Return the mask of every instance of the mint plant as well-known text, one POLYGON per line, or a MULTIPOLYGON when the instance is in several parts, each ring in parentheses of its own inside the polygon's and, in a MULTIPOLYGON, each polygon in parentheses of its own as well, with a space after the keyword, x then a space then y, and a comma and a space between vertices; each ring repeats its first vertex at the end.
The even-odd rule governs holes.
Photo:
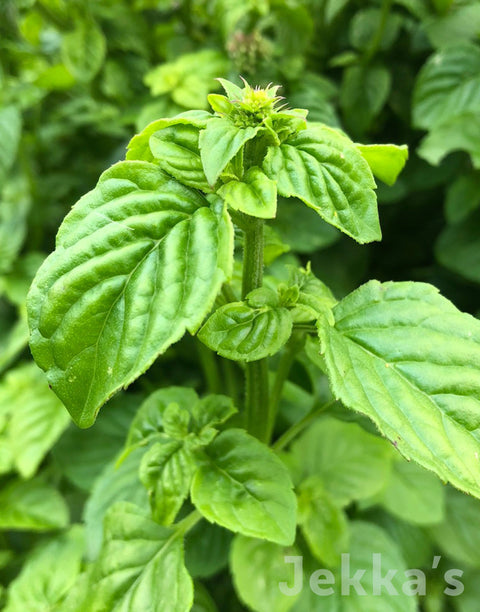
MULTIPOLYGON (((353 566, 361 562, 362 543, 372 542, 394 568, 403 569, 404 561, 380 530, 365 522, 348 520, 351 504, 375 505, 376 501, 405 518, 410 506, 396 495, 406 479, 418 482, 406 492, 420 498, 422 486, 440 499, 436 476, 469 494, 480 498, 480 474, 478 420, 480 397, 480 323, 423 282, 368 282, 339 301, 308 265, 283 268, 267 250, 274 230, 269 226, 287 197, 314 210, 326 222, 361 244, 381 240, 374 178, 393 185, 407 160, 406 146, 356 144, 341 130, 307 120, 307 111, 287 108, 274 85, 260 90, 219 79, 226 95, 210 94, 212 112, 197 109, 151 123, 129 143, 126 159, 105 170, 95 188, 80 199, 60 226, 55 249, 36 273, 27 301, 32 355, 78 427, 92 427, 102 406, 122 388, 128 387, 187 332, 194 336, 216 392, 200 395, 192 388, 159 385, 138 408, 116 462, 119 473, 135 470, 149 496, 113 504, 106 513, 101 548, 70 590, 61 610, 161 610, 177 612, 215 609, 203 587, 195 588, 185 561, 184 544, 193 541, 200 520, 228 540, 234 585, 241 600, 254 611, 313 609, 305 592, 287 593, 277 583, 293 579, 284 557, 305 554, 305 574, 315 562, 330 567, 338 578, 341 553, 350 545, 353 566), (329 383, 322 400, 291 424, 280 399, 294 386, 296 361, 329 383), (214 378, 218 362, 244 376, 244 391, 214 378), (346 408, 370 418, 351 423, 346 408)), ((416 610, 416 598, 408 596, 397 578, 399 610, 416 610)), ((416 507, 418 524, 431 520, 429 504, 424 518, 416 507)), ((199 548, 200 563, 209 563, 207 550, 199 548)), ((67 544, 78 558, 75 533, 67 544)))

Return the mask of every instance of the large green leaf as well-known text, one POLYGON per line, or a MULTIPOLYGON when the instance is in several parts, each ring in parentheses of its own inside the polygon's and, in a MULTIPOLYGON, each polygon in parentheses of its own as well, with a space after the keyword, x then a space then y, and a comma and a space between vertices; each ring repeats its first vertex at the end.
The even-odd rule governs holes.
POLYGON ((3 486, 0 492, 0 529, 42 531, 65 528, 69 520, 69 513, 65 501, 56 489, 40 480, 35 479, 27 481, 15 480, 3 486))
POLYGON ((285 562, 285 557, 299 556, 300 552, 293 547, 286 548, 273 543, 236 535, 232 546, 230 566, 236 591, 242 601, 246 603, 250 609, 256 612, 288 612, 300 595, 290 596, 283 594, 279 587, 279 583, 285 583, 290 584, 292 580, 292 565, 285 562))
POLYGON ((278 147, 270 147, 264 161, 263 168, 268 177, 276 181, 279 194, 288 197, 298 197, 329 223, 362 243, 381 239, 381 233, 379 224, 376 197, 374 192, 375 182, 367 162, 352 142, 338 131, 320 124, 316 124, 294 136, 278 147))
POLYGON ((210 206, 200 194, 168 178, 157 166, 144 162, 127 161, 115 165, 103 174, 96 188, 81 199, 64 221, 58 233, 56 249, 39 270, 32 286, 28 301, 32 352, 37 362, 46 372, 50 383, 79 426, 87 427, 92 424, 101 405, 117 390, 128 385, 145 371, 157 357, 188 330, 194 332, 210 309, 222 283, 230 273, 233 247, 231 222, 227 214, 217 205, 210 206))
POLYGON ((56 610, 58 605, 66 596, 80 572, 83 552, 83 534, 80 526, 74 526, 69 532, 39 545, 28 558, 17 578, 10 584, 5 612, 44 612, 48 610, 56 610))
POLYGON ((448 47, 432 55, 420 72, 415 87, 413 99, 413 122, 416 127, 428 129, 440 124, 448 122, 455 117, 468 111, 477 112, 480 108, 480 49, 477 45, 468 43, 448 47))
POLYGON ((295 537, 296 501, 287 469, 273 451, 242 430, 231 429, 221 433, 206 450, 205 458, 195 475, 192 485, 191 493, 193 503, 208 520, 244 535, 266 539, 280 544, 291 545, 295 537))
POLYGON ((194 578, 209 578, 218 573, 219 571, 227 566, 231 542, 233 535, 231 532, 215 524, 202 521, 186 534, 185 541, 185 560, 187 569, 194 578))
POLYGON ((3 185, 4 180, 15 159, 20 139, 22 126, 21 115, 18 109, 13 106, 8 106, 0 109, 0 141, 2 144, 0 151, 0 185, 3 185))
POLYGON ((210 185, 214 185, 221 173, 234 156, 238 153, 245 143, 254 138, 260 128, 259 126, 241 128, 237 127, 228 119, 224 118, 214 117, 208 122, 205 130, 200 133, 200 151, 205 174, 210 185))
POLYGON ((480 321, 460 311, 431 285, 411 282, 383 283, 371 281, 349 295, 334 308, 335 325, 323 321, 319 326, 319 332, 333 393, 347 406, 366 414, 406 457, 414 460, 465 491, 480 497, 480 429, 480 321))
POLYGON ((179 531, 161 526, 155 522, 139 508, 132 504, 120 501, 110 510, 105 519, 105 539, 100 555, 91 572, 87 591, 84 601, 79 600, 74 612, 137 612, 150 609, 180 612, 189 612, 193 603, 193 583, 184 565, 183 554, 183 537, 179 531))
POLYGON ((62 404, 49 388, 44 376, 34 363, 30 363, 11 370, 0 384, 0 414, 6 414, 8 421, 6 427, 0 434, 0 443, 9 447, 14 467, 25 478, 33 477, 44 457, 68 425, 69 417, 62 404))
POLYGON ((319 480, 327 494, 340 506, 345 506, 353 501, 367 498, 381 490, 386 484, 391 468, 391 446, 384 440, 365 431, 356 423, 346 423, 333 418, 324 418, 308 429, 292 446, 291 452, 296 463, 299 467, 299 474, 303 480, 313 476, 319 480))
POLYGON ((206 322, 198 334, 199 339, 210 348, 223 357, 234 360, 255 361, 276 353, 289 339, 292 328, 292 319, 288 310, 282 307, 273 307, 267 306, 255 308, 249 306, 243 302, 234 302, 225 305, 216 310, 206 322))

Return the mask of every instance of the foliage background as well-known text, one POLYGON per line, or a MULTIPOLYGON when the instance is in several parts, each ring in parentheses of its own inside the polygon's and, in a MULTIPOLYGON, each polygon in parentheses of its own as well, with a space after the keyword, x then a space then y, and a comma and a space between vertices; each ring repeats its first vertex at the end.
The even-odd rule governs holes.
MULTIPOLYGON (((52 609, 59 609, 81 568, 83 528, 72 524, 84 523, 87 559, 95 558, 100 543, 102 518, 108 506, 119 498, 145 502, 146 493, 136 477, 135 456, 116 472, 112 462, 123 444, 130 421, 144 396, 157 387, 184 383, 202 391, 219 383, 204 379, 203 365, 212 355, 194 352, 188 337, 159 359, 153 368, 126 393, 113 399, 91 431, 76 430, 29 357, 24 302, 29 283, 41 261, 53 248, 56 229, 72 204, 95 184, 102 170, 122 157, 130 136, 154 119, 194 108, 207 108, 207 93, 217 90, 216 76, 238 80, 239 73, 253 84, 281 83, 289 106, 310 109, 309 118, 342 128, 358 142, 409 144, 411 158, 395 187, 380 186, 379 195, 383 242, 362 247, 325 224, 310 209, 282 201, 268 246, 277 272, 285 262, 312 262, 312 270, 341 297, 369 278, 432 282, 463 311, 480 314, 480 5, 477 0, 243 0, 0 0, 0 418, 0 580, 7 611, 44 610, 45 602, 34 592, 38 584, 52 609), (57 554, 65 554, 67 573, 52 586, 47 569, 57 554)), ((418 605, 430 612, 452 609, 467 612, 478 608, 480 502, 433 484, 423 506, 424 519, 396 512, 388 502, 355 503, 350 513, 382 525, 396 541, 406 560, 430 569, 429 596, 418 605), (466 568, 466 595, 447 602, 429 565, 434 553, 443 555, 445 565, 466 568)), ((212 529, 193 535, 189 565, 210 590, 220 610, 244 610, 228 581, 226 535, 212 529), (207 549, 210 564, 200 557, 207 549)), ((298 360, 283 403, 284 424, 294 421, 325 393, 325 379, 298 360)), ((206 594, 195 609, 215 610, 206 594)), ((305 602, 294 610, 314 610, 305 602)))

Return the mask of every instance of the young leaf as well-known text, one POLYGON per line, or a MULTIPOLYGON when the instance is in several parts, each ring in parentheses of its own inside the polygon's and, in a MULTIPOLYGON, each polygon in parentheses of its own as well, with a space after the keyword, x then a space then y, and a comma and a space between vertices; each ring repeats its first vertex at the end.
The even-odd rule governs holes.
POLYGON ((157 442, 147 451, 143 457, 140 468, 140 479, 148 490, 152 509, 152 517, 160 524, 169 525, 174 521, 181 507, 188 496, 192 478, 195 470, 195 459, 181 441, 172 441, 157 442))
POLYGON ((284 545, 292 545, 295 535, 296 503, 287 469, 276 455, 258 440, 241 430, 231 429, 221 433, 206 449, 205 459, 196 473, 192 485, 191 494, 193 502, 200 512, 210 521, 247 536, 262 538, 284 545))
POLYGON ((210 185, 213 186, 221 173, 227 165, 239 151, 245 143, 255 137, 261 126, 240 128, 235 126, 231 121, 227 119, 215 117, 208 121, 206 128, 200 135, 200 152, 205 174, 210 185))
POLYGON ((156 161, 163 170, 185 185, 206 191, 211 191, 205 176, 198 145, 200 128, 190 124, 176 124, 164 128, 154 133, 149 140, 150 149, 156 161))
POLYGON ((198 333, 198 338, 207 346, 223 357, 234 360, 255 361, 276 353, 288 340, 291 334, 292 326, 292 321, 289 311, 285 308, 280 307, 274 308, 267 306, 259 308, 253 308, 242 302, 234 302, 222 306, 213 313, 198 333))
POLYGON ((153 135, 162 130, 168 127, 173 126, 185 125, 200 128, 204 128, 207 122, 212 116, 210 112, 198 110, 191 110, 177 115, 171 118, 165 118, 154 121, 148 125, 138 134, 132 138, 127 148, 126 159, 153 162, 155 158, 150 148, 150 140, 153 135))
POLYGON ((249 168, 241 180, 232 180, 227 183, 218 189, 217 192, 224 199, 228 206, 252 216, 268 219, 275 217, 277 205, 277 191, 275 182, 267 177, 260 168, 256 167, 249 168))
POLYGON ((381 238, 376 199, 374 191, 375 183, 368 164, 356 147, 349 139, 336 130, 320 124, 315 124, 291 138, 278 147, 270 147, 263 164, 263 169, 269 178, 276 181, 279 194, 286 197, 296 197, 312 208, 326 221, 361 243, 377 240, 381 238))
POLYGON ((80 526, 74 526, 67 533, 39 545, 28 558, 20 573, 9 586, 7 602, 4 612, 43 612, 56 609, 70 590, 80 572, 83 552, 83 534, 80 526))
POLYGON ((471 316, 460 312, 431 285, 411 282, 383 283, 371 281, 346 297, 334 308, 335 326, 325 322, 319 324, 319 333, 334 394, 346 405, 369 416, 402 453, 467 492, 480 497, 480 440, 478 432, 480 400, 480 322, 471 316))
POLYGON ((15 480, 3 486, 0 492, 0 529, 13 530, 44 531, 65 528, 69 521, 69 513, 67 505, 58 491, 53 487, 37 479, 27 481, 15 480))
POLYGON ((480 48, 474 43, 464 43, 445 48, 431 56, 420 72, 415 85, 413 101, 413 123, 415 127, 429 129, 443 123, 447 123, 452 119, 466 112, 477 112, 480 108, 480 48))
POLYGON ((92 426, 100 406, 117 390, 128 385, 145 371, 157 357, 187 331, 194 332, 211 307, 221 285, 230 273, 233 247, 231 222, 226 212, 215 204, 211 208, 200 194, 170 179, 155 165, 143 162, 121 162, 105 172, 94 190, 81 199, 64 221, 58 233, 56 250, 41 267, 32 286, 28 301, 32 353, 37 362, 46 372, 50 383, 80 427, 92 426))
POLYGON ((366 432, 357 423, 347 423, 331 418, 323 418, 306 431, 292 446, 291 452, 301 468, 303 478, 314 477, 320 480, 326 493, 340 506, 346 506, 352 501, 368 498, 382 489, 385 485, 390 472, 392 452, 388 443, 380 438, 366 432))
POLYGON ((248 607, 256 612, 288 612, 300 595, 290 596, 283 594, 279 587, 279 583, 292 584, 293 566, 285 562, 285 557, 299 556, 300 552, 294 547, 285 548, 273 543, 237 535, 232 544, 230 565, 236 591, 242 601, 246 603, 248 607))
POLYGON ((323 482, 314 476, 303 483, 300 488, 299 507, 299 523, 310 550, 317 560, 332 568, 340 565, 341 554, 347 551, 349 546, 349 529, 346 514, 324 489, 323 482))
POLYGON ((180 612, 189 612, 193 603, 193 583, 184 565, 183 552, 183 537, 179 531, 161 526, 155 522, 139 508, 126 502, 120 502, 110 509, 105 519, 105 540, 99 558, 93 567, 86 600, 79 605, 78 612, 96 612, 100 610, 122 610, 130 612, 147 609, 155 602, 156 609, 180 612))
POLYGON ((390 186, 394 184, 405 165, 408 158, 408 149, 407 145, 399 146, 391 144, 379 145, 368 145, 356 144, 357 148, 370 166, 372 173, 378 178, 390 186))

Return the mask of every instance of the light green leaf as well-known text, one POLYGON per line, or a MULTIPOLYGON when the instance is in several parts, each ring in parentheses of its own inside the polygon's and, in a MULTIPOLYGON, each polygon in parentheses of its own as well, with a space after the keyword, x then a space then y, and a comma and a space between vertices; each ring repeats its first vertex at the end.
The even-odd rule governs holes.
POLYGON ((29 338, 29 331, 27 319, 26 310, 22 309, 19 314, 20 314, 19 318, 12 327, 10 327, 6 333, 0 336, 0 374, 4 371, 21 352, 25 349, 28 344, 29 338))
POLYGON ((276 353, 288 340, 291 334, 292 326, 292 319, 288 310, 281 307, 273 308, 268 306, 253 308, 242 302, 232 302, 221 307, 212 314, 198 333, 198 338, 207 346, 223 357, 234 360, 255 361, 276 353))
POLYGON ((454 151, 467 151, 471 157, 474 168, 480 168, 480 88, 479 86, 479 109, 456 116, 440 124, 436 124, 432 130, 421 142, 417 150, 418 155, 433 165, 437 165, 442 161, 445 156, 454 151))
POLYGON ((365 499, 376 493, 384 487, 390 473, 392 452, 389 443, 365 431, 357 423, 347 423, 331 418, 325 418, 312 425, 292 446, 291 453, 299 464, 303 478, 314 476, 322 483, 325 491, 338 505, 345 506, 355 500, 365 499))
POLYGON ((45 531, 64 528, 69 524, 69 513, 66 503, 58 491, 53 487, 37 479, 27 481, 14 480, 3 486, 0 492, 0 529, 38 531, 45 531))
POLYGON ((233 246, 231 220, 217 204, 211 206, 199 193, 171 180, 154 164, 127 161, 115 165, 103 174, 96 188, 81 199, 65 219, 58 233, 56 250, 47 259, 38 272, 31 289, 28 300, 32 352, 37 362, 46 372, 50 383, 79 426, 91 426, 100 407, 117 390, 128 385, 141 375, 163 351, 182 337, 186 330, 194 333, 212 305, 221 285, 230 274, 233 246))
POLYGON ((237 535, 232 544, 230 566, 236 591, 240 599, 252 610, 256 612, 287 612, 291 609, 298 597, 284 595, 279 587, 279 583, 292 584, 292 565, 285 562, 285 557, 299 556, 300 552, 294 547, 286 548, 273 543, 237 535))
POLYGON ((369 416, 405 457, 413 459, 445 480, 451 481, 456 487, 480 497, 479 429, 480 387, 480 321, 459 311, 431 285, 411 282, 383 283, 371 281, 346 297, 334 309, 335 323, 333 327, 326 322, 319 324, 319 332, 333 393, 347 406, 369 416))
POLYGON ((388 185, 393 185, 404 167, 408 158, 408 147, 405 145, 399 146, 391 144, 375 145, 367 145, 357 144, 356 146, 369 165, 373 174, 388 185))
POLYGON ((140 468, 140 479, 149 492, 149 497, 152 509, 152 518, 161 524, 170 525, 175 519, 184 502, 188 496, 192 478, 195 470, 195 459, 181 441, 171 440, 155 443, 143 456, 140 468))
POLYGON ((210 185, 214 185, 221 173, 227 165, 240 150, 246 142, 255 137, 261 126, 241 128, 237 127, 228 119, 215 117, 208 121, 205 131, 201 132, 199 141, 201 157, 206 177, 210 185))
POLYGON ((438 48, 450 47, 454 44, 461 44, 468 40, 474 42, 478 41, 478 34, 480 31, 480 8, 476 0, 468 0, 465 2, 458 2, 454 0, 433 0, 433 3, 440 14, 438 17, 431 17, 425 20, 422 26, 433 47, 438 48))
POLYGON ((448 124, 454 117, 469 112, 477 112, 480 108, 480 49, 476 44, 464 43, 459 45, 450 46, 432 55, 420 71, 415 86, 413 98, 413 120, 414 126, 427 129, 432 128, 440 124, 448 124))
POLYGON ((204 427, 214 427, 225 422, 238 411, 234 406, 231 398, 223 395, 212 394, 205 397, 193 405, 192 413, 197 431, 201 431, 204 427))
POLYGON ((17 578, 10 584, 5 612, 43 612, 57 609, 57 605, 61 603, 73 585, 80 572, 83 552, 83 534, 80 526, 74 526, 66 533, 54 539, 49 540, 39 545, 28 558, 17 578))
POLYGON ((0 185, 3 185, 5 179, 15 160, 21 135, 22 125, 22 118, 18 109, 13 106, 8 106, 0 109, 0 141, 2 144, 0 151, 0 185))
POLYGON ((33 362, 10 371, 0 384, 0 412, 7 415, 8 421, 5 429, 0 435, 0 444, 4 444, 9 447, 14 467, 25 478, 32 478, 47 453, 68 425, 70 420, 62 404, 50 389, 44 376, 33 362))
POLYGON ((296 500, 292 490, 292 484, 286 468, 277 456, 267 447, 244 431, 231 429, 221 433, 207 448, 204 462, 199 468, 194 478, 191 491, 192 501, 201 513, 210 521, 247 536, 262 538, 284 545, 292 545, 295 535, 296 509, 296 500))
POLYGON ((317 560, 325 564, 329 567, 335 567, 340 564, 341 554, 347 552, 349 545, 349 529, 346 514, 324 489, 324 485, 320 479, 314 476, 303 483, 300 488, 299 507, 299 523, 310 550, 317 560))
POLYGON ((62 44, 62 58, 67 68, 75 78, 81 81, 91 81, 103 65, 106 51, 106 39, 100 27, 94 21, 81 21, 77 23, 75 30, 65 35, 62 44))
POLYGON ((297 197, 317 212, 326 221, 362 243, 380 239, 381 235, 375 194, 373 190, 376 185, 367 162, 350 140, 334 129, 318 124, 301 132, 278 147, 270 147, 264 161, 263 168, 266 174, 277 183, 278 192, 285 197, 297 197))
POLYGON ((438 547, 451 558, 472 567, 480 568, 480 502, 451 488, 447 490, 445 518, 443 522, 430 528, 429 532, 438 547))
POLYGON ((448 269, 469 280, 480 283, 480 211, 476 211, 460 222, 446 227, 439 236, 435 248, 435 253, 438 261, 448 269))
POLYGON ((187 125, 200 128, 204 128, 208 119, 212 117, 210 112, 198 110, 191 110, 177 115, 171 118, 164 118, 154 121, 148 125, 138 134, 132 138, 127 147, 126 159, 153 162, 155 158, 150 148, 150 138, 159 131, 171 126, 187 125))
POLYGON ((445 511, 445 487, 436 475, 423 469, 414 463, 406 461, 400 458, 394 462, 391 476, 387 485, 377 496, 376 501, 392 514, 403 520, 416 525, 431 525, 443 521, 445 511))
POLYGON ((206 191, 210 190, 209 186, 205 177, 198 144, 200 128, 190 124, 178 124, 168 126, 154 133, 150 138, 150 149, 156 161, 162 169, 185 185, 206 191))
POLYGON ((277 190, 275 182, 267 177, 259 167, 252 167, 246 172, 241 181, 233 180, 230 181, 218 189, 217 193, 224 199, 228 206, 252 216, 267 219, 276 217, 277 199, 277 190))
POLYGON ((110 509, 105 519, 105 540, 98 560, 92 568, 87 596, 85 602, 80 602, 76 612, 98 612, 107 610, 113 612, 137 612, 151 608, 153 602, 157 610, 188 612, 193 604, 193 583, 184 565, 183 552, 183 538, 179 531, 161 526, 155 522, 139 508, 126 502, 120 502, 110 509))
POLYGON ((128 501, 144 508, 148 508, 148 498, 147 493, 139 478, 139 470, 143 454, 143 449, 136 449, 117 467, 115 460, 111 461, 102 471, 96 480, 91 494, 84 508, 83 516, 85 524, 86 552, 88 560, 94 560, 98 556, 103 538, 103 524, 104 518, 110 507, 121 501, 128 501))
POLYGON ((22 177, 16 177, 3 183, 0 176, 0 186, 3 186, 3 192, 0 188, 0 274, 10 272, 17 262, 18 255, 26 236, 27 228, 28 215, 31 203, 30 188, 27 181, 22 177))

